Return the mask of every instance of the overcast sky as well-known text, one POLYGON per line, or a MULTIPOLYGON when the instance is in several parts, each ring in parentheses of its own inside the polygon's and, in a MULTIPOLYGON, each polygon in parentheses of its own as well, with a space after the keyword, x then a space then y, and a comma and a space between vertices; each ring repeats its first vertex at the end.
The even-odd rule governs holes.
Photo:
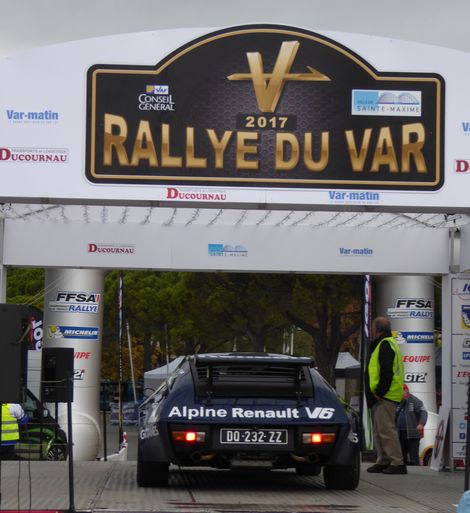
POLYGON ((268 22, 291 25, 311 29, 361 33, 422 42, 459 49, 470 52, 470 0, 271 0, 4 0, 0 0, 0 57, 38 46, 103 35, 181 27, 221 27, 245 23, 268 22))

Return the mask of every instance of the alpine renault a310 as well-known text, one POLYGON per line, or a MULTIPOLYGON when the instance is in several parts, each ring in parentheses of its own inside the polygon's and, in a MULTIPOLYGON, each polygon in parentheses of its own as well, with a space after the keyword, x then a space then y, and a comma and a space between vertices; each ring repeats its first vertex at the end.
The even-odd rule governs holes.
POLYGON ((186 357, 164 383, 141 404, 139 411, 139 432, 137 470, 137 482, 139 486, 168 486, 169 464, 184 466, 203 466, 224 469, 283 469, 294 468, 300 475, 318 475, 322 469, 325 487, 335 489, 354 489, 358 485, 360 469, 359 421, 356 414, 342 403, 334 390, 313 367, 311 358, 263 353, 213 353, 186 357))

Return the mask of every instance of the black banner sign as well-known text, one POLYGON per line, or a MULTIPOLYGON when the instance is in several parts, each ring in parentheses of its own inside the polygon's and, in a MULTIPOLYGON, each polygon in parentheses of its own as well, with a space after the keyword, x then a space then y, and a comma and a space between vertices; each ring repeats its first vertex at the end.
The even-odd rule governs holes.
POLYGON ((250 25, 218 31, 198 39, 178 49, 154 67, 134 66, 94 65, 88 72, 86 177, 93 183, 117 183, 251 187, 313 188, 332 187, 393 190, 438 190, 444 182, 444 79, 436 74, 379 72, 353 52, 332 40, 305 30, 275 25, 250 25))

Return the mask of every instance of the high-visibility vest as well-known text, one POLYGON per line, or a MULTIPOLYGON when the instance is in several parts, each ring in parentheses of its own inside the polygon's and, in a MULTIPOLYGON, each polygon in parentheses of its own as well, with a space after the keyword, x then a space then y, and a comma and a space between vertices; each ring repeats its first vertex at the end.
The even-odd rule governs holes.
POLYGON ((19 432, 18 423, 17 419, 10 414, 10 404, 5 402, 2 406, 2 412, 1 435, 1 442, 9 442, 19 440, 19 432))
POLYGON ((374 394, 380 379, 380 369, 379 356, 381 344, 385 341, 387 341, 394 352, 393 369, 393 378, 389 389, 383 397, 395 402, 400 402, 402 398, 404 382, 404 369, 401 352, 396 340, 392 337, 388 337, 381 340, 373 352, 370 359, 368 367, 370 389, 374 394))

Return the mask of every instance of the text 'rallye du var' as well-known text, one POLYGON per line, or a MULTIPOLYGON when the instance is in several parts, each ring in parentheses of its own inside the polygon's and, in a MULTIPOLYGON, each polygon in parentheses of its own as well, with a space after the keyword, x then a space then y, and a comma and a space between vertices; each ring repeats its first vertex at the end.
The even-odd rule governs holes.
POLYGON ((225 354, 203 354, 186 357, 166 381, 142 403, 139 412, 139 434, 137 472, 138 486, 167 486, 170 463, 181 466, 205 466, 223 469, 280 469, 295 468, 299 475, 318 475, 323 467, 324 482, 327 488, 354 489, 358 485, 360 469, 360 451, 358 421, 356 414, 343 406, 336 393, 314 368, 310 358, 262 353, 229 353, 225 354))

